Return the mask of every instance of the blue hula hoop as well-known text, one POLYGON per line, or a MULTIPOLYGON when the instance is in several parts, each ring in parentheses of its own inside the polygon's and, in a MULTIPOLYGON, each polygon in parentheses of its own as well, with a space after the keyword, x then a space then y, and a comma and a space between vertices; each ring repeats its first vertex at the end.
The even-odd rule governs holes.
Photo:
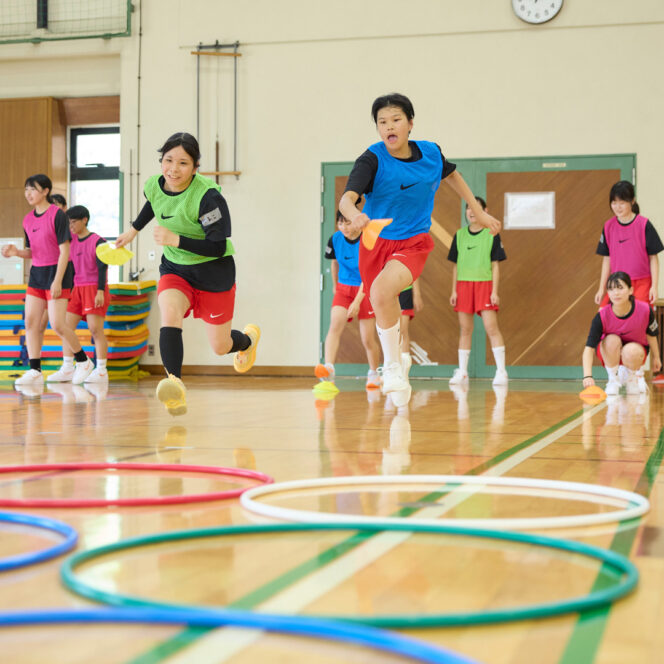
POLYGON ((149 608, 116 608, 112 609, 86 609, 40 610, 13 612, 0 612, 0 627, 53 624, 140 623, 161 624, 184 624, 208 627, 235 626, 349 643, 404 656, 414 660, 434 664, 478 664, 478 662, 443 648, 405 636, 379 629, 355 624, 293 616, 285 616, 223 610, 189 609, 178 610, 149 608))
POLYGON ((63 522, 48 518, 8 512, 0 512, 0 522, 25 525, 57 533, 65 538, 62 542, 43 550, 26 554, 15 555, 0 559, 0 572, 19 568, 49 560, 67 552, 75 547, 78 539, 78 535, 75 529, 63 522))

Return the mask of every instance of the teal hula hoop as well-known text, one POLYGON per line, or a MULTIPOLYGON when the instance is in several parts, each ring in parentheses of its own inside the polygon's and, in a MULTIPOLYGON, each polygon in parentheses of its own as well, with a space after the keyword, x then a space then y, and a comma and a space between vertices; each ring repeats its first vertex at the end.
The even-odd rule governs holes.
MULTIPOLYGON (((356 524, 299 524, 242 525, 168 532, 128 539, 74 554, 65 560, 61 568, 61 579, 66 588, 83 597, 105 604, 114 606, 180 610, 206 610, 210 607, 161 602, 97 589, 82 581, 75 573, 76 568, 101 556, 148 545, 211 537, 259 534, 348 530, 374 534, 391 531, 474 537, 533 545, 585 556, 602 563, 612 575, 620 579, 616 584, 610 587, 593 591, 587 595, 553 602, 471 612, 420 614, 397 614, 378 616, 321 615, 301 617, 314 619, 336 620, 384 628, 416 628, 458 626, 499 623, 542 618, 586 611, 606 605, 632 592, 638 581, 638 570, 628 559, 619 554, 583 543, 531 534, 445 526, 418 525, 413 523, 386 525, 356 524)), ((228 613, 238 616, 261 613, 228 609, 228 613)))

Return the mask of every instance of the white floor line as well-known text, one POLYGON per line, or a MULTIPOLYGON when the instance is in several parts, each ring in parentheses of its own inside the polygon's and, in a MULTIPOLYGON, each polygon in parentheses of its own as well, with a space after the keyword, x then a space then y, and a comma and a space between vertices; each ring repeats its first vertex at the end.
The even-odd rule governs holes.
MULTIPOLYGON (((388 532, 376 536, 259 605, 255 609, 262 612, 295 614, 345 581, 357 572, 366 567, 412 536, 411 532, 388 532)), ((175 654, 167 659, 168 664, 187 664, 194 661, 198 664, 221 664, 262 636, 262 631, 233 628, 219 628, 208 633, 181 652, 175 654)), ((604 402, 587 410, 579 417, 509 457, 482 474, 494 476, 502 475, 564 436, 605 407, 604 402)), ((434 506, 417 511, 418 516, 430 517, 440 516, 482 489, 481 486, 465 486, 463 491, 454 490, 447 494, 434 506)))

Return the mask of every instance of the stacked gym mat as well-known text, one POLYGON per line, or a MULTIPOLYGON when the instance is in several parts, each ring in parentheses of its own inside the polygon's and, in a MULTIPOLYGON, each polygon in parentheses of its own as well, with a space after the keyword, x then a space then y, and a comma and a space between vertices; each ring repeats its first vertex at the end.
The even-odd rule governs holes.
MULTIPOLYGON (((156 291, 156 281, 142 281, 113 284, 109 285, 111 299, 104 326, 108 342, 108 367, 110 380, 139 378, 139 357, 146 351, 149 332, 145 321, 150 312, 150 293, 156 291)), ((25 344, 24 309, 26 285, 0 285, 0 378, 7 379, 27 366, 27 349, 25 344)), ((61 364, 62 348, 60 339, 49 326, 44 335, 44 344, 42 348, 42 368, 46 374, 57 369, 61 364)), ((81 321, 76 331, 84 349, 90 356, 94 356, 94 344, 85 321, 81 321)))

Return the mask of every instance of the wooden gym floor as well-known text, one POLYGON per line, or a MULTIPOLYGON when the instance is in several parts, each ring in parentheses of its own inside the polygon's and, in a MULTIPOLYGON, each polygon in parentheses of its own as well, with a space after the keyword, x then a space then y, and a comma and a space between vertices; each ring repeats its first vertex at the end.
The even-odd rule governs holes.
MULTIPOLYGON (((340 379, 341 394, 329 402, 315 400, 312 379, 260 378, 187 378, 189 412, 176 420, 154 398, 155 379, 111 385, 106 395, 67 385, 32 396, 15 392, 9 383, 0 388, 1 465, 76 461, 193 464, 252 468, 273 476, 276 481, 343 475, 408 474, 493 474, 595 483, 636 491, 650 497, 652 511, 638 523, 559 531, 542 531, 625 553, 637 564, 641 577, 636 593, 609 608, 592 613, 493 626, 407 630, 409 635, 446 647, 487 664, 661 663, 664 648, 664 475, 661 466, 664 444, 662 413, 664 392, 653 388, 649 397, 625 396, 597 406, 583 406, 576 382, 511 381, 508 391, 495 392, 488 381, 472 381, 468 393, 451 393, 446 381, 416 381, 409 411, 397 413, 378 392, 366 393, 360 380, 340 379)), ((534 547, 439 535, 414 535, 395 548, 374 558, 345 579, 329 580, 323 561, 315 571, 317 583, 293 586, 286 573, 300 563, 317 559, 350 534, 346 531, 216 538, 143 547, 82 566, 81 575, 94 586, 157 600, 215 606, 271 606, 304 614, 443 613, 557 600, 588 593, 601 576, 598 564, 534 547)), ((409 660, 357 647, 295 637, 259 635, 239 646, 232 630, 209 631, 146 625, 20 627, 0 630, 0 662, 137 664, 287 662, 397 663, 409 660)), ((79 551, 130 537, 176 530, 258 522, 233 501, 176 506, 21 510, 64 520, 80 532, 79 551)), ((238 486, 236 481, 159 473, 67 473, 0 475, 0 498, 141 496, 200 493, 238 486)), ((60 559, 0 575, 0 610, 90 606, 59 585, 60 559)), ((595 505, 528 496, 479 493, 449 513, 461 517, 557 515, 604 509, 595 505)), ((290 496, 284 504, 317 510, 389 515, 428 491, 403 490, 363 491, 290 496)), ((0 524, 0 557, 38 550, 54 540, 29 528, 0 524)))

